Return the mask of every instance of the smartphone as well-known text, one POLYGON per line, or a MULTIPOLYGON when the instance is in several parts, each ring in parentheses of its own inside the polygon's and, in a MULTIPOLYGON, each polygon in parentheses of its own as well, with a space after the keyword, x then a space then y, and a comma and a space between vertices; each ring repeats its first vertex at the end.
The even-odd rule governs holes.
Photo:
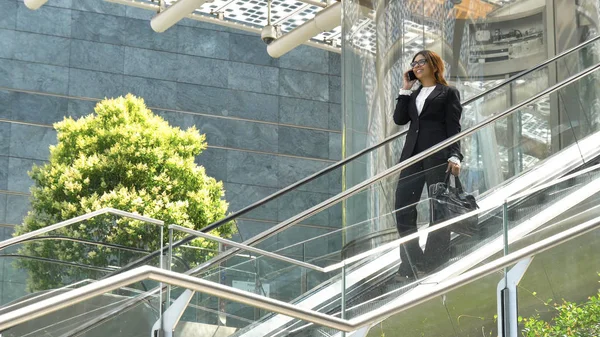
POLYGON ((409 70, 408 73, 409 81, 413 81, 417 79, 413 70, 409 70))

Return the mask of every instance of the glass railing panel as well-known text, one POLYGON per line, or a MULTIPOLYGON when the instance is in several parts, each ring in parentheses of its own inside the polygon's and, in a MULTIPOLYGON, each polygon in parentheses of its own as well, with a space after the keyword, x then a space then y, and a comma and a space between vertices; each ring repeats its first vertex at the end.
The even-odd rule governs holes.
MULTIPOLYGON (((308 297, 315 294, 305 290, 307 282, 310 276, 305 273, 305 269, 282 263, 266 257, 256 256, 247 262, 243 262, 241 258, 236 266, 216 266, 194 275, 200 278, 236 289, 287 302, 295 302, 303 296, 308 297)), ((275 316, 281 318, 283 316, 252 306, 201 293, 194 293, 191 298, 190 303, 182 314, 180 324, 195 325, 201 324, 219 326, 237 331, 241 329, 248 329, 260 326, 264 328, 261 324, 275 316)), ((327 305, 334 308, 340 306, 340 271, 335 271, 328 274, 326 279, 333 280, 326 284, 322 284, 321 288, 329 287, 329 294, 331 298, 327 305)), ((171 300, 173 301, 179 298, 186 290, 181 288, 171 287, 171 300)), ((291 324, 306 324, 301 321, 291 319, 281 327, 291 324)))
MULTIPOLYGON (((449 292, 389 317, 370 328, 368 337, 378 337, 382 336, 391 337, 449 336, 498 336, 496 317, 496 286, 503 276, 501 272, 487 276, 460 288, 449 292)), ((416 287, 413 291, 420 291, 416 287)))
MULTIPOLYGON (((157 225, 110 214, 104 214, 96 217, 37 235, 25 241, 16 243, 0 249, 0 258, 3 262, 2 277, 6 290, 0 304, 4 305, 23 295, 66 287, 72 284, 88 280, 98 280, 134 261, 146 256, 160 246, 160 229, 157 225), (128 236, 132 233, 138 233, 139 241, 128 241, 122 238, 128 236), (116 244, 109 242, 108 237, 114 242, 123 242, 123 244, 116 244), (153 243, 151 236, 156 236, 153 243)), ((160 266, 159 257, 147 261, 149 265, 160 266)), ((140 282, 140 290, 146 286, 140 282)), ((17 230, 14 235, 23 234, 17 230)))
MULTIPOLYGON (((498 241, 498 249, 502 251, 502 206, 491 209, 482 210, 479 221, 477 234, 469 237, 465 236, 460 240, 460 234, 453 232, 454 227, 449 225, 450 235, 454 237, 448 251, 433 258, 439 263, 428 272, 415 274, 416 278, 409 280, 399 280, 394 277, 398 269, 398 252, 403 246, 399 245, 375 256, 392 253, 393 257, 388 257, 390 265, 379 276, 380 281, 385 284, 386 292, 367 297, 362 293, 374 290, 363 287, 354 287, 347 295, 355 300, 359 298, 369 298, 372 304, 369 308, 376 307, 387 303, 426 279, 442 268, 473 252, 494 240, 498 241)), ((278 254, 323 267, 331 266, 344 259, 367 251, 378 246, 371 242, 366 244, 359 242, 346 246, 346 252, 340 249, 330 250, 330 254, 311 256, 306 252, 317 252, 325 246, 335 238, 343 237, 344 233, 354 230, 361 230, 365 223, 372 224, 376 222, 390 222, 395 223, 395 213, 382 214, 337 231, 273 251, 278 254)), ((298 277, 284 285, 286 289, 291 285, 308 293, 318 291, 320 285, 326 282, 332 276, 309 270, 304 278, 298 277)), ((429 199, 423 199, 415 205, 418 209, 422 209, 422 214, 429 215, 429 199)), ((245 269, 251 274, 253 267, 255 273, 260 261, 266 261, 261 257, 257 257, 250 268, 245 269)), ((428 235, 420 235, 420 242, 421 249, 426 248, 425 241, 428 235)), ((427 229, 429 220, 427 216, 421 224, 421 230, 427 229)), ((467 266, 465 270, 479 264, 486 257, 482 256, 479 260, 473 262, 471 266, 467 266)), ((397 240, 397 234, 394 229, 392 237, 387 242, 397 240)), ((362 258, 361 263, 368 263, 375 258, 362 258)), ((348 267, 348 273, 358 273, 355 269, 348 267)), ((265 282, 275 274, 266 274, 265 282)), ((239 260, 242 253, 232 258, 239 260)), ((238 263, 237 268, 243 265, 248 263, 238 263)), ((379 241, 378 245, 383 244, 387 241, 379 241)), ((288 269, 280 268, 277 273, 288 269)), ((363 281, 368 284, 366 276, 363 281)), ((327 305, 328 311, 332 307, 327 305)))
MULTIPOLYGON (((470 236, 461 235, 453 231, 454 223, 448 226, 452 239, 447 253, 436 255, 438 264, 425 271, 417 268, 418 272, 412 274, 407 277, 399 277, 398 266, 388 269, 382 269, 380 277, 372 286, 365 288, 360 292, 355 290, 347 291, 346 297, 351 299, 355 304, 347 308, 346 317, 352 318, 360 316, 391 302, 417 287, 431 283, 437 283, 447 278, 463 273, 498 257, 503 248, 502 207, 494 207, 486 209, 482 209, 478 216, 478 224, 479 230, 476 235, 470 236), (486 248, 493 244, 498 248, 490 251, 486 248), (452 269, 445 269, 452 265, 452 269), (461 261, 460 265, 455 263, 461 261)), ((426 249, 430 243, 430 234, 421 235, 419 242, 421 247, 426 249)), ((354 271, 347 269, 350 277, 354 271)), ((365 283, 372 282, 365 278, 365 283)), ((404 249, 402 244, 399 249, 404 249)), ((404 264, 404 259, 399 262, 404 264)))
POLYGON ((186 310, 175 331, 175 336, 186 336, 186 332, 189 336, 203 328, 205 332, 209 331, 217 336, 242 336, 246 332, 251 331, 249 335, 264 336, 323 336, 322 331, 329 332, 324 336, 332 336, 339 335, 340 331, 335 329, 318 325, 301 320, 295 325, 296 320, 287 316, 244 305, 217 297, 200 294, 195 294, 190 306, 186 310), (270 327, 260 323, 272 317, 279 317, 282 325, 270 327), (192 309, 196 315, 194 320, 189 319, 192 309), (194 308, 195 303, 201 304, 194 308))
POLYGON ((555 140, 564 146, 576 143, 579 147, 584 161, 588 162, 596 157, 597 151, 598 136, 597 135, 600 130, 600 116, 598 112, 600 108, 600 96, 597 89, 600 84, 600 81, 597 74, 592 74, 558 91, 552 98, 556 103, 557 117, 559 125, 564 126, 569 126, 571 132, 564 132, 555 140))
MULTIPOLYGON (((600 230, 596 229, 534 256, 529 266, 517 286, 518 300, 519 333, 523 336, 539 336, 546 335, 597 336, 600 332, 600 307, 598 285, 600 278, 598 264, 600 257, 598 246, 600 239, 600 230)), ((582 224, 579 222, 573 225, 582 224)))
MULTIPOLYGON (((74 335, 90 337, 95 336, 132 336, 136 337, 149 336, 153 325, 160 318, 159 309, 160 296, 156 294, 151 294, 128 286, 69 306, 2 331, 2 336, 16 337, 53 336, 70 336, 74 335), (113 318, 94 326, 87 326, 88 322, 119 309, 119 314, 113 318)), ((159 285, 155 282, 151 282, 153 288, 159 285)))
MULTIPOLYGON (((114 336, 141 337, 149 336, 151 328, 160 317, 158 310, 159 306, 159 296, 153 296, 141 301, 134 306, 126 310, 122 310, 112 318, 107 321, 92 327, 81 336, 90 337, 114 336)), ((64 329, 67 337, 73 329, 64 329)), ((96 317, 89 317, 92 319, 96 317)))
MULTIPOLYGON (((196 268, 220 253, 230 248, 232 248, 224 245, 220 245, 216 242, 200 238, 196 238, 182 245, 174 247, 171 254, 171 270, 178 272, 184 272, 196 268)), ((184 237, 183 233, 175 233, 174 236, 184 237)), ((169 256, 167 252, 165 252, 167 258, 169 256)), ((169 264, 165 262, 165 268, 169 264)))
MULTIPOLYGON (((484 98, 464 107, 463 128, 468 127, 485 118, 522 102, 539 93, 552 85, 580 72, 597 63, 600 41, 594 41, 541 67, 502 87, 484 98)), ((558 104, 554 95, 535 103, 535 109, 530 109, 519 112, 502 123, 503 142, 507 144, 502 151, 513 150, 506 153, 510 157, 511 165, 503 162, 503 170, 509 172, 519 172, 527 169, 537 156, 531 154, 535 148, 525 151, 518 151, 513 146, 522 138, 530 139, 536 147, 541 147, 551 138, 555 146, 563 147, 572 144, 572 136, 562 135, 560 130, 553 130, 552 134, 548 134, 548 129, 553 128, 560 129, 559 125, 568 124, 569 120, 566 114, 558 111, 558 104), (526 125, 522 124, 522 120, 530 120, 526 125)), ((491 80, 465 81, 458 84, 464 98, 469 98, 503 83, 504 79, 491 80)), ((579 90, 570 94, 571 101, 575 102, 574 98, 581 97, 589 112, 590 102, 595 102, 596 95, 594 91, 595 79, 589 77, 578 84, 588 90, 579 90)), ((494 152, 487 151, 479 154, 485 160, 494 156, 494 152)), ((583 114, 572 120, 581 122, 583 114)), ((480 139, 482 143, 490 142, 490 139, 480 139)))
POLYGON ((600 198, 600 168, 594 166, 571 174, 555 182, 550 183, 530 192, 525 192, 509 199, 506 210, 502 216, 507 218, 509 228, 508 245, 508 252, 512 252, 562 231, 597 216, 600 212, 598 205, 600 198))
MULTIPOLYGON (((599 234, 598 230, 593 231, 534 256, 532 261, 518 285, 518 314, 519 334, 525 336, 542 336, 556 328, 562 328, 574 335, 597 335, 599 323, 594 314, 598 309, 598 272, 594 266, 599 257, 596 247, 599 234), (580 325, 572 324, 575 320, 579 320, 580 325)), ((504 277, 504 273, 500 270, 494 273, 413 308, 407 310, 389 318, 372 328, 369 336, 378 336, 383 333, 387 336, 400 336, 399 331, 405 336, 428 334, 438 336, 453 335, 468 336, 485 335, 497 336, 497 285, 504 277), (432 321, 436 322, 451 319, 451 329, 446 332, 436 330, 436 326, 427 324, 428 319, 422 316, 435 311, 432 307, 423 308, 430 302, 442 306, 441 316, 432 321)), ((588 206, 593 205, 594 199, 590 198, 585 200, 579 209, 583 214, 569 215, 562 219, 555 219, 553 223, 533 233, 510 246, 516 250, 525 247, 590 219, 597 218, 598 211, 588 206)), ((362 315, 378 307, 367 307, 374 301, 368 300, 355 307, 351 307, 347 313, 358 312, 362 315)), ((428 289, 425 283, 412 290, 417 292, 420 286, 424 292, 428 289)), ((511 270, 514 265, 505 269, 511 270)))
MULTIPOLYGON (((281 252, 286 251, 293 255, 302 256, 306 259, 313 259, 340 252, 342 247, 353 241, 389 227, 395 227, 394 202, 395 189, 398 184, 398 174, 392 177, 383 179, 350 197, 343 202, 338 202, 309 217, 270 236, 267 243, 260 242, 256 247, 266 250, 277 251, 281 252), (342 227, 341 209, 345 207, 347 212, 353 209, 363 209, 367 205, 372 205, 373 209, 346 215, 345 226, 342 227), (337 226, 325 226, 326 219, 333 221, 337 226), (297 245, 304 242, 304 247, 297 245)), ((403 181, 422 178, 428 174, 429 170, 423 173, 417 173, 407 178, 402 178, 403 181)), ((419 218, 420 222, 425 224, 429 223, 427 212, 423 212, 423 217, 419 218)), ((420 205, 419 208, 426 208, 426 205, 420 205)), ((362 252, 354 250, 355 254, 362 252)), ((413 203, 419 203, 418 199, 413 203)))
MULTIPOLYGON (((192 275, 200 278, 289 303, 309 302, 314 303, 315 309, 325 313, 335 313, 340 307, 342 288, 342 277, 346 276, 341 265, 327 272, 314 267, 310 268, 271 257, 241 250, 233 256, 219 265, 205 269, 192 275)), ((214 322, 218 319, 230 319, 238 324, 247 324, 259 320, 268 319, 268 313, 247 305, 236 303, 227 303, 209 296, 196 294, 192 299, 192 306, 188 307, 183 316, 182 320, 203 323, 214 322), (224 317, 223 310, 227 313, 224 317)), ((394 274, 397 269, 397 247, 393 247, 372 256, 347 265, 346 268, 355 271, 352 279, 348 279, 347 287, 353 294, 364 291, 365 282, 358 274, 372 278, 380 277, 381 273, 371 268, 359 269, 368 263, 377 260, 382 264, 384 257, 389 265, 389 273, 394 274)), ((297 256, 297 252, 292 247, 276 252, 281 257, 293 258, 297 256)), ((182 291, 177 289, 171 289, 171 300, 178 298, 182 291)), ((311 264, 316 261, 308 259, 304 262, 311 264)))
POLYGON ((234 302, 200 293, 195 293, 192 298, 181 319, 179 326, 202 324, 225 327, 228 329, 238 330, 252 324, 262 316, 260 309, 247 306, 234 302))
POLYGON ((229 286, 241 289, 251 289, 262 295, 287 302, 291 301, 307 292, 309 280, 320 283, 339 275, 339 269, 326 273, 314 267, 310 268, 296 265, 286 261, 282 261, 272 257, 264 256, 249 252, 241 251, 232 258, 215 267, 192 275, 209 280, 223 282, 229 286))
MULTIPOLYGON (((467 267, 455 272, 463 272, 499 258, 503 255, 503 237, 504 215, 508 214, 508 223, 510 244, 508 248, 509 253, 524 247, 598 216, 600 212, 598 205, 600 194, 597 190, 600 184, 596 179, 600 178, 600 171, 596 169, 588 170, 577 173, 572 173, 573 177, 552 184, 531 194, 527 197, 521 198, 507 204, 507 212, 504 211, 504 206, 497 207, 492 211, 486 211, 480 216, 481 227, 489 231, 492 227, 497 235, 489 240, 479 243, 470 238, 461 239, 456 237, 453 247, 454 256, 464 258, 463 263, 472 261, 467 267), (538 221, 536 217, 544 216, 544 211, 552 214, 543 221, 538 221), (526 229, 528 223, 537 227, 526 229), (573 197, 572 193, 581 194, 573 197)), ((354 315, 359 316, 396 298, 403 293, 407 287, 403 284, 392 284, 388 285, 386 291, 378 296, 365 296, 366 302, 349 311, 348 315, 354 315)), ((419 283, 426 284, 427 278, 419 283)), ((448 265, 458 259, 454 258, 448 265)))
MULTIPOLYGON (((554 211, 567 201, 575 203, 567 209, 557 211, 557 216, 548 219, 530 232, 526 232, 519 240, 510 244, 509 252, 515 251, 598 216, 600 212, 598 205, 600 194, 593 189, 581 197, 582 201, 562 200, 574 192, 581 193, 583 188, 589 189, 600 185, 597 181, 599 170, 592 167, 581 173, 573 173, 574 177, 555 183, 534 193, 528 198, 518 198, 519 202, 508 202, 509 227, 512 231, 519 225, 517 215, 522 221, 527 221, 545 211, 554 211)), ((346 317, 358 317, 396 299, 408 291, 420 285, 426 285, 429 281, 426 279, 409 284, 390 281, 383 285, 377 285, 377 295, 373 292, 354 297, 349 290, 347 297, 359 302, 355 305, 350 306, 346 313, 346 317)), ((462 267, 467 267, 455 272, 460 273, 494 260, 503 255, 503 235, 499 234, 492 240, 479 244, 470 240, 459 240, 453 248, 456 254, 459 250, 470 254, 464 256, 462 267), (493 245, 498 246, 493 252, 488 249, 493 245), (468 260, 472 260, 470 264, 464 265, 468 260)), ((497 233, 503 231, 504 205, 485 212, 479 217, 483 228, 489 229, 494 226, 497 233)))
POLYGON ((7 255, 0 255, 0 262, 3 267, 2 272, 2 280, 3 284, 2 289, 1 306, 10 306, 20 303, 21 299, 26 300, 56 290, 64 289, 64 291, 71 289, 71 285, 82 282, 90 282, 101 277, 106 275, 113 270, 108 268, 100 268, 83 265, 69 265, 62 262, 63 261, 49 259, 44 261, 30 259, 24 256, 19 257, 7 255), (21 269, 24 262, 28 263, 27 268, 34 266, 39 270, 43 270, 53 275, 52 279, 45 278, 32 282, 28 273, 29 269, 21 269), (81 275, 81 278, 73 278, 73 282, 55 282, 46 289, 32 288, 30 287, 38 287, 44 281, 43 285, 48 284, 56 279, 61 275, 81 275))
MULTIPOLYGON (((33 293, 29 293, 23 283, 19 283, 17 279, 8 277, 3 279, 2 298, 1 297, 2 305, 0 308, 0 315, 4 314, 22 307, 42 300, 89 284, 96 281, 89 279, 76 282, 64 287, 50 290, 33 293)), ((16 258, 4 258, 0 265, 4 265, 7 263, 11 263, 16 258)), ((24 283, 26 280, 22 280, 24 283)))

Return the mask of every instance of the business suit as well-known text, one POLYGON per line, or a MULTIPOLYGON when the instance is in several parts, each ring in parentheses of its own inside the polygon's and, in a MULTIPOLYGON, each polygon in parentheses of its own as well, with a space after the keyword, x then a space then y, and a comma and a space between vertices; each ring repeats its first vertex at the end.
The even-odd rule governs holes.
MULTIPOLYGON (((453 136, 461 131, 460 120, 462 112, 459 91, 455 88, 438 83, 426 99, 419 115, 416 102, 422 87, 408 95, 399 95, 394 113, 394 122, 399 125, 410 124, 400 161, 405 160, 453 136)), ((395 204, 397 228, 401 237, 417 232, 417 217, 416 204, 419 200, 425 182, 428 186, 444 180, 448 158, 455 157, 462 161, 463 156, 460 152, 460 145, 456 143, 402 170, 397 187, 395 204)), ((411 240, 401 247, 401 255, 402 263, 398 273, 403 276, 414 276, 411 266, 422 271, 427 271, 433 269, 448 258, 448 251, 450 239, 450 231, 445 229, 432 232, 428 236, 425 251, 422 251, 417 240, 411 240)))

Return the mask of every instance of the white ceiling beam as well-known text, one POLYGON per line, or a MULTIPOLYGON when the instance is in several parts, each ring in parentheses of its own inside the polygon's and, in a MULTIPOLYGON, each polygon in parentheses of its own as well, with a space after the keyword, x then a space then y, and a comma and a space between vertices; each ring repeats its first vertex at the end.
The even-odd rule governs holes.
POLYGON ((171 27, 177 23, 184 18, 185 18, 203 5, 207 0, 180 0, 163 11, 151 19, 151 26, 154 31, 159 33, 163 32, 171 27))
POLYGON ((24 0, 24 3, 26 7, 32 10, 36 10, 38 9, 48 1, 46 0, 24 0))
POLYGON ((341 2, 337 2, 332 5, 318 12, 315 17, 307 21, 303 24, 297 27, 286 34, 278 38, 269 45, 267 47, 267 52, 271 57, 278 58, 300 45, 305 43, 315 36, 323 32, 330 31, 341 25, 341 2))
MULTIPOLYGON (((260 36, 261 32, 261 28, 254 27, 246 24, 225 20, 221 20, 215 17, 211 17, 193 13, 186 17, 197 21, 205 22, 236 29, 254 33, 260 36)), ((158 4, 146 3, 133 0, 105 0, 103 1, 139 8, 156 12, 159 8, 158 4)), ((328 44, 311 41, 307 41, 303 44, 313 47, 340 54, 342 50, 328 44)))

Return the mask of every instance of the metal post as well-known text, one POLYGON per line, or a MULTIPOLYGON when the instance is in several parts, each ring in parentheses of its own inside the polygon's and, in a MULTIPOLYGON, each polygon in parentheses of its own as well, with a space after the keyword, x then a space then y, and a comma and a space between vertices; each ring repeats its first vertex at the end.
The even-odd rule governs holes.
MULTIPOLYGON (((341 290, 341 318, 344 319, 346 318, 346 296, 345 292, 346 288, 346 264, 344 263, 341 270, 342 271, 341 290)), ((346 332, 342 331, 342 333, 341 337, 345 337, 346 336, 346 332)))
MULTIPOLYGON (((168 258, 168 264, 167 268, 170 272, 172 270, 173 256, 173 229, 169 228, 169 237, 168 258)), ((167 287, 167 300, 165 305, 165 309, 166 309, 170 306, 171 292, 171 286, 170 283, 167 287)))
POLYGON ((173 305, 167 309, 158 321, 154 325, 152 329, 153 333, 153 336, 169 337, 173 337, 174 331, 182 316, 192 299, 195 293, 194 291, 187 289, 180 295, 178 299, 174 301, 173 305))
MULTIPOLYGON (((508 236, 509 228, 508 230, 509 225, 508 218, 508 202, 506 199, 503 205, 503 225, 504 247, 504 256, 508 255, 508 250, 509 240, 508 236)), ((505 282, 507 282, 508 267, 504 269, 505 278, 505 282)))
MULTIPOLYGON (((307 276, 308 270, 305 268, 301 268, 301 278, 300 282, 301 294, 303 294, 307 292, 308 288, 308 274, 307 276)), ((303 243, 302 246, 302 261, 306 262, 306 256, 305 243, 303 243)))
POLYGON ((498 325, 498 335, 502 337, 518 337, 518 293, 517 286, 521 280, 531 263, 533 258, 529 257, 517 263, 505 276, 498 284, 497 289, 497 303, 498 325))
MULTIPOLYGON (((164 252, 164 235, 163 230, 164 232, 164 225, 161 225, 160 228, 160 244, 161 256, 163 256, 164 252)), ((163 261, 162 257, 159 261, 159 268, 162 269, 163 269, 163 261)))
MULTIPOLYGON (((504 278, 499 283, 497 289, 497 304, 498 326, 498 335, 502 337, 508 337, 510 329, 508 320, 510 316, 508 311, 509 303, 509 290, 506 286, 508 283, 508 267, 504 267, 504 278)), ((504 256, 508 255, 508 229, 509 225, 508 218, 508 202, 506 199, 503 204, 503 237, 504 245, 503 250, 504 256)))
POLYGON ((169 228, 169 240, 168 259, 168 270, 172 270, 173 254, 173 249, 172 251, 173 243, 173 229, 169 228))
MULTIPOLYGON (((257 259, 256 257, 253 262, 255 265, 256 274, 255 275, 255 293, 261 295, 266 296, 263 289, 261 280, 260 279, 260 260, 257 255, 257 259)), ((254 310, 254 320, 256 321, 260 319, 261 315, 261 309, 255 307, 254 310)))
MULTIPOLYGON (((160 288, 159 295, 159 304, 160 330, 160 334, 162 337, 164 331, 163 328, 163 282, 159 283, 160 288)), ((160 253, 159 268, 163 269, 164 235, 163 230, 164 232, 164 225, 160 225, 160 249, 161 255, 160 253)))

